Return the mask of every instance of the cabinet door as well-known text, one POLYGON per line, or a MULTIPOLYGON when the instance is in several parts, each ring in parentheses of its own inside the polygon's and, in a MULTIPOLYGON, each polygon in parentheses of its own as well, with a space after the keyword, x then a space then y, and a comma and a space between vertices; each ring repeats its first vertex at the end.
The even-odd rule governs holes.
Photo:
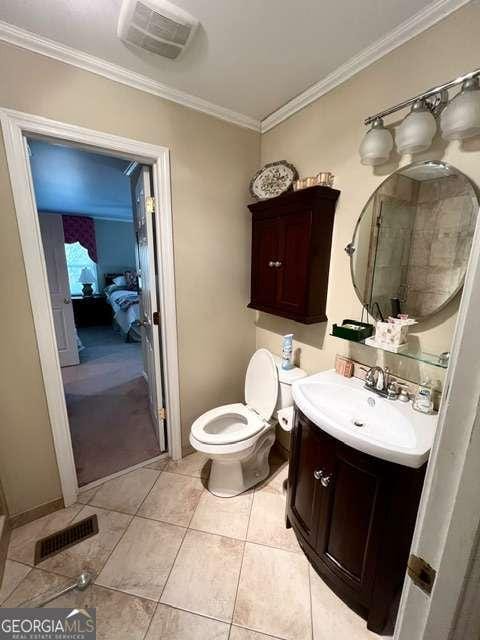
POLYGON ((326 499, 322 503, 320 518, 320 524, 316 549, 322 561, 358 594, 359 600, 368 605, 373 583, 375 564, 374 559, 377 543, 375 538, 380 528, 377 524, 381 523, 384 504, 382 500, 384 470, 381 461, 376 461, 337 442, 335 450, 335 464, 328 486, 324 488, 326 499))
POLYGON ((278 222, 278 218, 268 218, 270 219, 256 220, 253 221, 252 239, 252 271, 251 280, 252 302, 259 305, 270 306, 274 306, 276 297, 277 269, 273 264, 279 261, 278 254, 279 249, 278 238, 279 227, 278 222))
POLYGON ((319 522, 319 515, 323 493, 321 482, 323 475, 329 473, 334 457, 335 441, 320 430, 296 409, 294 432, 291 444, 289 486, 289 515, 301 531, 303 537, 314 547, 316 542, 319 522))
POLYGON ((283 216, 279 220, 279 260, 281 265, 275 269, 278 273, 277 296, 277 308, 294 313, 304 313, 306 309, 309 267, 310 256, 312 212, 308 210, 302 213, 298 212, 283 216))

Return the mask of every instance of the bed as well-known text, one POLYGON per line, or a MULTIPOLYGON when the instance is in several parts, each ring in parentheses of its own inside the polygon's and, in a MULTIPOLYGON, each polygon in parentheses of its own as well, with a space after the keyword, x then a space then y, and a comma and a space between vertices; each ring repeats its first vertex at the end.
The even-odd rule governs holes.
POLYGON ((115 273, 113 274, 105 274, 105 282, 106 286, 104 291, 108 302, 112 308, 114 320, 114 328, 118 329, 126 341, 141 342, 141 335, 139 322, 140 316, 140 308, 139 295, 137 290, 129 288, 125 285, 121 284, 115 284, 114 280, 124 275, 123 273, 115 273))

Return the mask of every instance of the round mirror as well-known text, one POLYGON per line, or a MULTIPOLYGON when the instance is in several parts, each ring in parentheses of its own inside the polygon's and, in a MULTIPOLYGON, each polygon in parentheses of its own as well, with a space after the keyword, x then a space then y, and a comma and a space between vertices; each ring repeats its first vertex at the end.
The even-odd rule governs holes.
POLYGON ((478 213, 478 200, 474 186, 466 176, 446 163, 429 161, 410 165, 391 174, 372 195, 365 206, 356 225, 352 242, 345 250, 350 254, 352 279, 358 298, 375 318, 404 313, 416 319, 424 319, 440 310, 462 289, 478 213))

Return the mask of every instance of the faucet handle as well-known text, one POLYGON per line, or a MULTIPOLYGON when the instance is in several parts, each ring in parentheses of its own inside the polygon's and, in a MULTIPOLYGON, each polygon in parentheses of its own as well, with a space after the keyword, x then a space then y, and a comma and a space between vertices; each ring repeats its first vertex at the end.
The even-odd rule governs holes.
POLYGON ((387 387, 387 395, 388 399, 395 400, 398 398, 400 394, 400 390, 398 384, 395 382, 390 382, 387 387))
POLYGON ((375 370, 372 366, 372 368, 368 369, 365 378, 365 382, 368 387, 372 387, 372 389, 375 385, 375 370))

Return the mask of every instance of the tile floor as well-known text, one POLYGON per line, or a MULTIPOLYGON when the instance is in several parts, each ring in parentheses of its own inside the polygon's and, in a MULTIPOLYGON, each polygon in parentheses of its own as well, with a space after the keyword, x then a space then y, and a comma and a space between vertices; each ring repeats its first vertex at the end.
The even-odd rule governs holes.
POLYGON ((35 606, 39 599, 61 587, 85 568, 97 575, 94 585, 82 593, 72 592, 51 602, 48 606, 97 607, 97 640, 379 640, 366 629, 366 624, 337 598, 310 567, 292 532, 284 527, 285 498, 283 484, 287 476, 287 464, 272 456, 271 476, 254 490, 232 499, 217 499, 204 488, 209 462, 196 452, 178 463, 164 462, 154 463, 81 494, 77 504, 28 524, 13 531, 0 598, 1 607, 35 606), (96 512, 99 522, 99 534, 33 567, 34 546, 36 539, 96 512))

